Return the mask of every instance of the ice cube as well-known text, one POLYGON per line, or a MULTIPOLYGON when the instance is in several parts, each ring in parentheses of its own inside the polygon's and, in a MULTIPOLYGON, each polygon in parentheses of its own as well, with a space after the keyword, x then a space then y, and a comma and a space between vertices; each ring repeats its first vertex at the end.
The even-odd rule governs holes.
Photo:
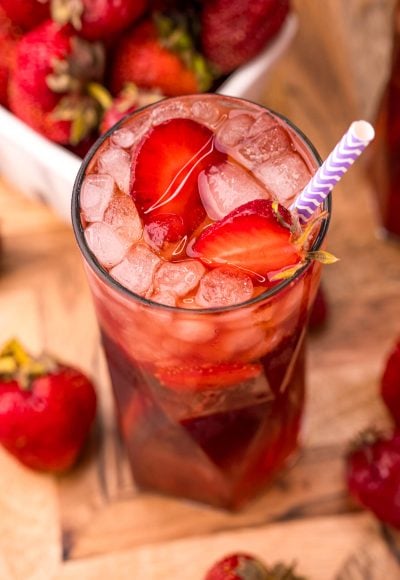
POLYGON ((161 259, 143 244, 138 244, 131 249, 125 259, 115 267, 110 270, 110 275, 126 288, 137 294, 144 296, 149 296, 153 289, 153 278, 155 270, 161 264, 161 259))
POLYGON ((165 102, 161 104, 161 106, 157 107, 152 111, 151 118, 152 126, 155 126, 175 118, 187 118, 191 116, 191 108, 188 103, 180 102, 165 102))
POLYGON ((104 266, 109 268, 121 262, 129 249, 130 243, 125 239, 121 237, 114 231, 110 225, 96 222, 88 226, 85 230, 85 237, 87 244, 99 262, 104 266))
POLYGON ((134 132, 128 129, 123 127, 124 128, 119 129, 112 133, 111 138, 111 142, 118 147, 125 149, 130 148, 134 143, 136 138, 134 132))
POLYGON ((156 292, 151 295, 151 300, 160 304, 166 305, 169 306, 176 306, 176 296, 169 292, 156 292))
POLYGON ((202 307, 220 307, 232 305, 247 301, 252 297, 253 291, 253 285, 249 276, 239 270, 228 267, 221 267, 210 271, 202 278, 195 299, 197 304, 202 307))
POLYGON ((219 220, 244 203, 257 199, 267 199, 271 197, 268 191, 259 183, 243 168, 231 162, 227 162, 210 168, 200 173, 198 181, 200 196, 207 213, 210 218, 214 220, 219 220))
POLYGON ((110 201, 114 191, 114 180, 110 175, 96 174, 92 174, 86 176, 83 182, 80 197, 80 204, 84 218, 89 222, 95 222, 102 221, 105 211, 110 201))
POLYGON ((220 127, 216 134, 215 141, 217 148, 224 151, 236 146, 243 141, 255 121, 254 116, 246 113, 241 113, 230 117, 220 126, 220 127))
POLYGON ((143 227, 139 216, 133 201, 131 197, 125 194, 114 195, 104 215, 104 222, 108 224, 122 237, 128 240, 131 245, 142 237, 143 227))
MULTIPOLYGON (((192 319, 188 318, 178 318, 174 323, 171 329, 173 336, 177 338, 188 342, 200 344, 203 343, 208 343, 214 339, 216 334, 216 329, 214 324, 210 321, 204 321, 197 318, 192 319)), ((180 349, 178 345, 176 349, 180 349)))
POLYGON ((278 124, 266 131, 260 132, 253 136, 250 135, 245 139, 241 143, 233 155, 236 158, 249 168, 252 168, 267 161, 272 158, 282 154, 286 151, 291 149, 291 140, 286 130, 278 124))
POLYGON ((196 288, 205 272, 204 266, 198 260, 187 260, 174 263, 168 262, 163 263, 155 274, 154 285, 160 292, 168 292, 178 296, 183 296, 187 294, 192 290, 196 288))
POLYGON ((221 337, 221 348, 229 357, 239 353, 250 349, 254 347, 264 339, 264 332, 260 327, 251 325, 251 321, 247 321, 249 326, 232 331, 224 333, 223 337, 221 337))
POLYGON ((287 152, 262 164, 255 169, 255 173, 257 176, 282 204, 288 206, 293 199, 304 187, 308 183, 312 176, 307 166, 300 155, 294 152, 287 152))
POLYGON ((130 155, 125 151, 118 147, 112 146, 100 153, 98 160, 98 168, 99 172, 105 173, 113 177, 121 191, 127 194, 129 193, 130 175, 130 155))
POLYGON ((193 103, 191 109, 193 116, 198 120, 204 122, 208 126, 214 128, 220 117, 220 113, 217 107, 210 102, 206 100, 200 100, 193 103))
POLYGON ((250 128, 247 136, 251 137, 259 135, 260 133, 264 133, 275 127, 279 126, 279 123, 276 118, 275 118, 267 112, 264 112, 257 116, 253 124, 250 128))

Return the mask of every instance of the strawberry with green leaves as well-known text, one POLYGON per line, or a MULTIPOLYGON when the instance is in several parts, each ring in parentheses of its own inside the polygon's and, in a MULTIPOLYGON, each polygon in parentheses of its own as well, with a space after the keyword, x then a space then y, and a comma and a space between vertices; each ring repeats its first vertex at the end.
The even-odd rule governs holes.
POLYGON ((170 18, 160 17, 155 20, 147 19, 124 35, 116 48, 112 64, 112 72, 111 87, 114 94, 120 93, 126 83, 133 83, 140 87, 150 89, 157 89, 166 96, 174 96, 197 93, 207 90, 211 85, 213 78, 205 61, 200 54, 195 51, 192 40, 188 32, 182 24, 175 24, 170 18))
POLYGON ((12 340, 0 350, 0 443, 23 464, 33 469, 58 472, 70 468, 78 458, 93 423, 96 411, 96 394, 92 383, 79 371, 47 357, 32 358, 17 341, 12 340))
POLYGON ((62 27, 51 21, 47 21, 23 37, 18 46, 14 71, 10 77, 9 102, 11 111, 34 129, 51 140, 61 144, 76 144, 83 140, 98 123, 99 108, 95 100, 86 93, 89 82, 101 80, 104 66, 104 55, 100 45, 89 43, 77 37, 69 27, 62 27))
POLYGON ((321 219, 323 215, 318 216, 304 231, 299 230, 293 220, 291 213, 276 201, 260 199, 239 206, 222 219, 215 222, 204 230, 195 241, 190 251, 192 257, 197 257, 207 266, 212 268, 227 265, 236 267, 244 271, 250 276, 261 282, 267 281, 272 282, 287 278, 303 267, 307 260, 316 259, 325 263, 330 263, 337 260, 326 252, 309 252, 305 247, 314 227, 321 219))
POLYGON ((369 429, 362 433, 350 448, 346 457, 346 478, 349 491, 356 500, 367 509, 373 512, 378 519, 400 530, 400 507, 399 500, 400 478, 400 434, 398 430, 389 435, 384 435, 373 429, 369 429))
POLYGON ((257 558, 246 553, 235 553, 227 556, 218 561, 207 573, 204 580, 307 580, 295 574, 293 566, 288 567, 280 563, 272 567, 268 567, 257 558))

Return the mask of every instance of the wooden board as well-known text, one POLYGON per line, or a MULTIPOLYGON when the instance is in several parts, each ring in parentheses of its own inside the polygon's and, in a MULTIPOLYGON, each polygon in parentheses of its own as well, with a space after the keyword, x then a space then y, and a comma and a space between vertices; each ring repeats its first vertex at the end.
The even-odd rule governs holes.
MULTIPOLYGON (((70 473, 58 479, 26 470, 0 449, 0 580, 174 579, 200 580, 213 560, 235 549, 251 551, 270 561, 298 561, 298 569, 314 580, 400 579, 397 537, 349 501, 343 481, 343 452, 349 440, 367 424, 388 425, 388 419, 377 392, 385 356, 400 331, 400 247, 377 239, 372 190, 365 174, 364 163, 359 162, 336 189, 329 247, 342 261, 324 270, 324 283, 330 304, 330 320, 326 331, 310 337, 309 394, 303 432, 303 451, 288 471, 282 474, 269 490, 240 513, 233 514, 136 491, 116 429, 108 378, 91 301, 80 259, 70 228, 60 223, 51 211, 21 196, 4 183, 0 184, 0 228, 4 243, 0 282, 0 342, 15 334, 33 351, 45 349, 88 372, 97 381, 100 397, 100 412, 95 432, 81 463, 70 473)), ((295 4, 300 16, 300 31, 292 47, 276 67, 265 91, 264 103, 290 116, 305 132, 325 156, 353 119, 372 115, 387 69, 391 1, 377 0, 333 0, 298 0, 295 4)))

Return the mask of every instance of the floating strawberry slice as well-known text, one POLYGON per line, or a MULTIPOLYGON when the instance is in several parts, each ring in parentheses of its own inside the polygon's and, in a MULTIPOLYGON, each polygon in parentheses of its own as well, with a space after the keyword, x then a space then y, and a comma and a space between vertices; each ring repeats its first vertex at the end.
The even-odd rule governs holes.
POLYGON ((161 368, 156 372, 156 376, 163 385, 177 390, 193 391, 218 387, 227 387, 248 380, 255 378, 261 373, 261 365, 257 363, 222 363, 218 365, 202 365, 186 366, 170 368, 161 368))
MULTIPOLYGON (((132 170, 131 194, 145 222, 150 223, 157 217, 159 224, 165 214, 182 217, 182 226, 178 229, 174 226, 173 230, 165 237, 170 241, 174 241, 193 231, 205 217, 205 212, 200 199, 197 182, 199 173, 212 165, 219 163, 225 159, 225 155, 214 148, 213 133, 206 127, 190 119, 176 118, 152 128, 144 138, 134 159, 132 170)), ((166 224, 171 222, 170 217, 165 220, 166 224)))
POLYGON ((289 211, 275 202, 261 199, 249 202, 239 207, 222 219, 204 230, 194 244, 191 250, 194 256, 199 258, 210 267, 226 264, 232 265, 245 270, 250 276, 268 278, 269 274, 301 263, 303 256, 301 250, 293 243, 291 227, 292 223, 292 217, 289 211))

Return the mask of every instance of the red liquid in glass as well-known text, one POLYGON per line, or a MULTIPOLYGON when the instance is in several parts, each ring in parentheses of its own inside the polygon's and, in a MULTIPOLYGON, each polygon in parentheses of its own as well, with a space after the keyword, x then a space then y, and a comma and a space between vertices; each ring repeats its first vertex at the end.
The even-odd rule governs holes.
MULTIPOLYGON (((265 377, 269 378, 272 393, 268 400, 249 399, 244 405, 232 405, 231 410, 202 414, 198 404, 202 393, 188 395, 185 400, 186 413, 182 413, 182 397, 179 393, 169 392, 154 377, 124 356, 121 350, 103 333, 103 342, 120 414, 120 423, 131 461, 135 480, 140 487, 208 503, 219 507, 236 508, 260 490, 283 465, 288 457, 296 448, 304 400, 304 350, 303 337, 294 336, 269 355, 260 359, 265 377), (293 365, 291 375, 283 392, 279 391, 289 363, 293 365), (197 406, 200 415, 190 416, 197 406)), ((227 407, 242 385, 233 385, 223 393, 227 407)))

